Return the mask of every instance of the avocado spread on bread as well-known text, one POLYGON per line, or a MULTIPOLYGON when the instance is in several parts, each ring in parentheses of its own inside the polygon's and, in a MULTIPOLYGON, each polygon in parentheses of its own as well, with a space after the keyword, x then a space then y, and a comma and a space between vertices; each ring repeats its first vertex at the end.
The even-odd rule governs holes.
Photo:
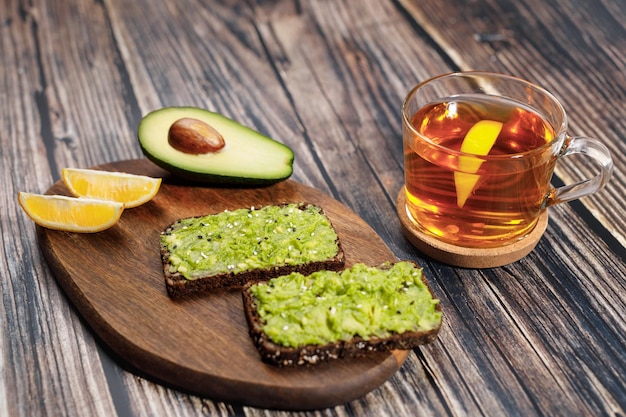
POLYGON ((329 220, 316 205, 292 204, 268 206, 257 209, 238 209, 205 216, 182 219, 161 235, 161 245, 168 253, 171 273, 179 273, 189 280, 213 274, 238 272, 271 267, 278 265, 300 265, 329 259, 337 255, 339 251, 338 237, 329 220))
POLYGON ((437 307, 438 300, 433 297, 422 276, 422 269, 411 262, 398 262, 386 268, 375 268, 358 263, 349 269, 339 272, 329 271, 317 271, 308 276, 295 273, 252 285, 249 289, 253 296, 264 333, 277 345, 296 348, 305 345, 322 345, 338 341, 348 341, 357 336, 366 341, 372 337, 385 338, 394 334, 429 331, 440 327, 443 313, 437 307))

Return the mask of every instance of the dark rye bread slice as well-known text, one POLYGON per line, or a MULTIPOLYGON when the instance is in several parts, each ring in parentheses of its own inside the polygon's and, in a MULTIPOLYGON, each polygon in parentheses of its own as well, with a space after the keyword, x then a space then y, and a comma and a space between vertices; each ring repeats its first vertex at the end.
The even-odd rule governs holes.
MULTIPOLYGON (((256 283, 251 282, 244 286, 242 291, 244 311, 249 328, 249 333, 263 361, 279 367, 306 366, 322 363, 337 359, 350 359, 365 355, 369 352, 383 352, 395 350, 409 350, 436 340, 441 326, 441 321, 432 329, 421 331, 408 331, 400 334, 394 333, 385 338, 370 336, 367 340, 359 336, 355 336, 349 340, 342 340, 321 345, 307 345, 296 347, 288 347, 275 343, 263 330, 264 323, 259 315, 255 299, 249 288, 256 283)), ((421 279, 431 296, 436 302, 435 311, 441 314, 441 307, 426 279, 422 273, 421 279)), ((394 264, 382 264, 378 268, 391 268, 394 264)), ((402 261, 408 262, 419 268, 414 261, 402 261)))
MULTIPOLYGON (((190 295, 200 294, 223 288, 239 288, 247 283, 271 278, 295 272, 300 272, 304 274, 308 274, 321 270, 338 270, 342 268, 345 262, 345 257, 338 234, 335 242, 337 246, 337 253, 331 258, 303 263, 297 265, 283 264, 275 264, 262 268, 251 269, 239 272, 227 271, 209 274, 192 279, 188 279, 179 272, 174 270, 170 261, 170 253, 165 245, 161 242, 160 249, 165 279, 166 289, 169 296, 173 298, 190 295)), ((319 206, 304 202, 297 203, 285 203, 274 205, 274 207, 285 207, 295 204, 296 209, 305 210, 310 207, 316 208, 321 216, 325 217, 333 230, 332 223, 319 206)), ((166 235, 176 229, 184 219, 179 219, 164 230, 161 235, 166 235)), ((252 210, 263 210, 266 206, 249 209, 252 210)), ((198 216, 194 218, 202 218, 207 216, 198 216)))

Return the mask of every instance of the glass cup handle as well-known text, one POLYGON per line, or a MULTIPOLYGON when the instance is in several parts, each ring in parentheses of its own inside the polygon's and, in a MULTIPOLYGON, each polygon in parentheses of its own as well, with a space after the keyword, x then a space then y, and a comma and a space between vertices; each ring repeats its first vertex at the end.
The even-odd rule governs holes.
POLYGON ((594 160, 599 164, 600 172, 594 177, 573 184, 551 189, 544 203, 544 207, 548 207, 557 204, 566 202, 590 195, 600 190, 609 180, 612 174, 613 168, 613 162, 608 148, 598 140, 588 137, 578 136, 569 138, 561 152, 559 158, 575 154, 581 154, 594 160))

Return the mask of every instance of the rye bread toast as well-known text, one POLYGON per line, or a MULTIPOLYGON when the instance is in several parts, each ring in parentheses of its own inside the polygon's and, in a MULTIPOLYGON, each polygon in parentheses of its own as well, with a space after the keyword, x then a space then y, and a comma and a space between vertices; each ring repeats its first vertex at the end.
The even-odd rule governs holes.
POLYGON ((296 272, 309 274, 322 269, 337 270, 343 267, 345 258, 341 243, 331 222, 321 207, 308 203, 286 203, 255 208, 240 209, 203 216, 180 219, 170 225, 162 232, 160 248, 167 292, 171 298, 207 292, 219 288, 238 288, 250 281, 257 281, 296 272), (198 267, 192 271, 190 265, 198 267))
MULTIPOLYGON (((433 342, 437 337, 441 324, 441 308, 419 267, 412 261, 402 261, 420 272, 418 287, 422 285, 422 290, 430 300, 429 312, 424 314, 431 314, 434 320, 427 319, 424 325, 415 323, 414 327, 401 332, 389 331, 380 336, 370 335, 355 335, 337 340, 293 346, 287 346, 274 340, 266 332, 264 328, 266 323, 259 312, 259 301, 250 289, 254 286, 267 285, 266 291, 272 290, 271 283, 278 280, 264 281, 245 285, 242 292, 245 316, 249 327, 249 333, 264 362, 281 367, 288 366, 314 365, 332 360, 352 358, 364 355, 368 352, 398 350, 409 350, 421 345, 433 342)), ((290 299, 280 300, 283 305, 293 302, 298 303, 299 295, 294 295, 290 299)), ((316 289, 318 299, 327 300, 331 295, 316 289)), ((395 264, 386 263, 376 269, 387 270, 393 268, 395 264)), ((286 332, 292 331, 286 324, 282 329, 286 332)), ((300 321, 295 327, 304 327, 300 321)), ((362 276, 356 278, 367 280, 362 276)), ((379 309, 387 307, 378 305, 379 309)), ((281 314, 289 316, 289 312, 281 314)), ((294 275, 289 275, 290 281, 294 275)), ((331 312, 335 307, 329 307, 331 312)), ((337 276, 342 276, 340 271, 337 276)), ((399 292, 404 288, 398 288, 399 292)))

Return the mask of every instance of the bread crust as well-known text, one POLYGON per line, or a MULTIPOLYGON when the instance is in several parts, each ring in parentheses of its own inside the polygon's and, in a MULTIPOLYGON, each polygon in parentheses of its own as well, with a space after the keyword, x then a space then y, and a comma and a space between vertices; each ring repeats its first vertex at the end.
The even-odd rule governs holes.
MULTIPOLYGON (((170 254, 164 245, 160 245, 160 251, 164 274, 167 293, 171 298, 175 298, 206 293, 216 289, 229 288, 241 288, 244 284, 272 278, 297 272, 307 275, 320 270, 340 270, 345 265, 345 254, 338 236, 336 242, 339 251, 333 258, 321 261, 311 262, 299 265, 274 265, 267 268, 253 269, 236 273, 231 271, 223 273, 209 275, 193 279, 188 279, 178 272, 173 272, 169 260, 170 254)), ((297 203, 299 209, 303 210, 311 206, 319 208, 321 214, 327 217, 332 227, 332 222, 325 214, 321 207, 307 202, 297 203)), ((171 231, 180 219, 167 226, 163 233, 171 231)), ((285 206, 292 203, 281 203, 274 206, 285 206)), ((261 210, 264 207, 256 207, 261 210)))
MULTIPOLYGON (((249 328, 249 334, 261 357, 264 362, 280 367, 312 365, 338 359, 349 359, 365 355, 369 352, 376 352, 396 350, 409 350, 436 340, 442 323, 435 328, 427 331, 413 331, 400 334, 393 334, 387 338, 371 337, 367 340, 357 336, 348 341, 341 341, 320 345, 307 345, 295 348, 275 344, 262 330, 263 323, 258 313, 254 297, 249 289, 255 282, 250 282, 244 286, 242 292, 244 311, 249 328)), ((422 280, 433 298, 435 298, 431 288, 422 274, 422 280)), ((379 268, 390 268, 393 264, 380 265, 379 268)), ((438 302, 435 307, 436 311, 441 311, 441 307, 438 302)), ((410 261, 417 267, 416 262, 410 261)))

